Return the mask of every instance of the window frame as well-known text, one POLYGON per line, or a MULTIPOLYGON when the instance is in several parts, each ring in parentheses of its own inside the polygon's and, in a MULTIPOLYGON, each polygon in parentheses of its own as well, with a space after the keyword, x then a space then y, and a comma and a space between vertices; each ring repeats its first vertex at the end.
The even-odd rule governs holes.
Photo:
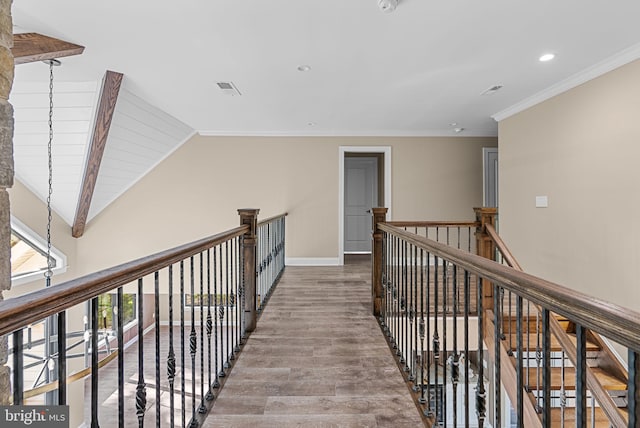
MULTIPOLYGON (((10 221, 11 231, 19 236, 25 242, 37 250, 46 254, 47 250, 47 242, 41 236, 11 214, 10 221)), ((51 257, 56 261, 56 265, 52 270, 53 276, 66 272, 67 268, 67 259, 66 255, 52 244, 51 249, 51 257)), ((40 279, 44 279, 44 271, 36 271, 15 276, 11 275, 11 283, 13 287, 32 282, 40 279)))

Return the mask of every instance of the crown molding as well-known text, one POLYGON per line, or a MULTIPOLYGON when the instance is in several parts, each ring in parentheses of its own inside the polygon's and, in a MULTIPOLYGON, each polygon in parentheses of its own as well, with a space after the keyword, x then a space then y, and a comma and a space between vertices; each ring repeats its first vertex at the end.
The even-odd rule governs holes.
POLYGON ((497 128, 495 129, 465 129, 465 131, 457 134, 450 129, 440 129, 417 131, 403 131, 399 130, 393 131, 310 131, 305 132, 291 131, 226 131, 204 130, 197 131, 200 136, 235 137, 497 137, 497 128))
POLYGON ((567 91, 616 69, 640 58, 640 42, 624 50, 569 77, 526 99, 491 116, 495 121, 499 122, 551 98, 567 91))

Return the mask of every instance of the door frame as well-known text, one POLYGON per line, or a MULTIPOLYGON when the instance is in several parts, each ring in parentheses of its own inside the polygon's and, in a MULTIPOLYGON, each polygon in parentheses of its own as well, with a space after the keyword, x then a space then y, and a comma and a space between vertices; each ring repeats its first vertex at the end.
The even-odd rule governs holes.
POLYGON ((345 179, 344 175, 345 161, 345 157, 347 153, 368 153, 377 154, 382 153, 384 158, 384 206, 388 208, 387 218, 392 219, 391 210, 391 146, 339 146, 339 168, 338 211, 338 252, 338 265, 344 265, 344 213, 345 179))
MULTIPOLYGON (((483 180, 483 206, 487 207, 487 175, 489 167, 487 164, 489 153, 494 153, 499 154, 498 147, 482 147, 483 159, 482 157, 483 165, 483 170, 482 174, 483 180)), ((498 192, 495 196, 496 198, 496 204, 498 201, 498 192)), ((496 186, 499 186, 499 184, 496 179, 496 186)), ((495 171, 497 176, 498 171, 495 171)))

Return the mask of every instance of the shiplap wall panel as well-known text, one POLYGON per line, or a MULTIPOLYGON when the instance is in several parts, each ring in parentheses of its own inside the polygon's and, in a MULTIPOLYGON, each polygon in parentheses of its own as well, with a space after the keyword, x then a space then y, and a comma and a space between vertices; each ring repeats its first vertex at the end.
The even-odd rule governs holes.
POLYGON ((145 101, 127 89, 126 76, 118 98, 93 197, 88 216, 88 222, 132 186, 147 173, 188 139, 194 132, 192 128, 145 101))
MULTIPOLYGON (((85 158, 100 84, 97 80, 88 82, 54 82, 53 147, 53 184, 52 207, 70 226, 73 221, 84 168, 85 158)), ((49 90, 48 82, 15 82, 10 100, 14 107, 15 114, 14 155, 16 178, 22 182, 42 200, 46 200, 48 192, 48 172, 47 149, 48 138, 49 90)))

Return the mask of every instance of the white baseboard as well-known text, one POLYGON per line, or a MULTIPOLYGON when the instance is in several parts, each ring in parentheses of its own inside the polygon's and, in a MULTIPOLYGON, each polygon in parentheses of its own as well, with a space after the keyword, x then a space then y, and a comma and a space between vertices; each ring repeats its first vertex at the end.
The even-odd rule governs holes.
POLYGON ((339 265, 339 258, 286 258, 285 265, 290 266, 335 266, 339 265))

